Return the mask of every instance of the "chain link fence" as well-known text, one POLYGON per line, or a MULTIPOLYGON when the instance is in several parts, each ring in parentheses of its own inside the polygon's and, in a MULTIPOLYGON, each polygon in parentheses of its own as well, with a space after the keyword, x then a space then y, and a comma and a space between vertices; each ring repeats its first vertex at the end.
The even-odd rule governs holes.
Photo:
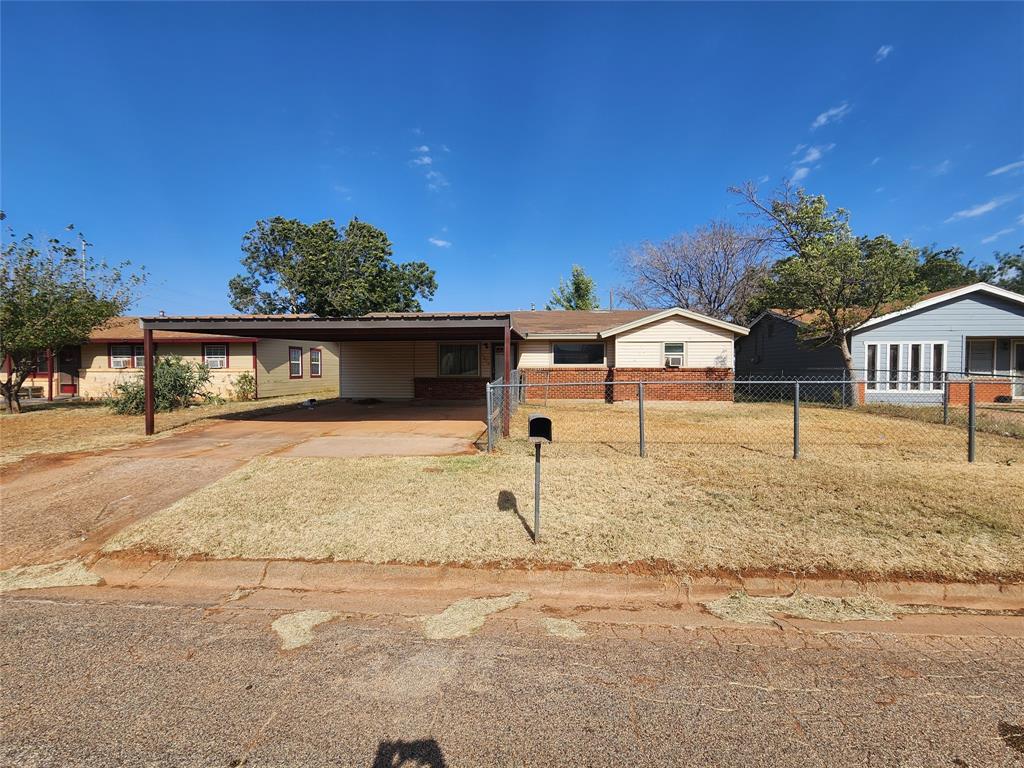
POLYGON ((769 377, 697 380, 667 377, 656 380, 554 383, 516 370, 508 384, 500 379, 487 387, 488 450, 503 451, 527 442, 527 417, 535 412, 552 418, 555 444, 572 450, 668 457, 706 454, 710 452, 824 458, 841 461, 914 460, 1017 462, 1024 460, 1024 399, 1024 380, 1011 377, 991 377, 943 373, 924 379, 910 371, 885 380, 869 381, 839 377, 769 377))

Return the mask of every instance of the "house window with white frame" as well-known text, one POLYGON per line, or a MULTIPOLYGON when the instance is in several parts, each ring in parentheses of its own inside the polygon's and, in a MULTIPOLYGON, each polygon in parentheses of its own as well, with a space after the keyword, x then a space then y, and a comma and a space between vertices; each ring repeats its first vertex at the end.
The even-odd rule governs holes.
POLYGON ((302 365, 302 347, 289 347, 289 379, 301 379, 303 374, 302 365))
POLYGON ((132 363, 135 368, 144 368, 145 362, 144 345, 133 345, 133 361, 132 363))
POLYGON ((322 350, 318 348, 310 348, 310 378, 322 378, 322 350))
POLYGON ((228 353, 226 344, 203 344, 203 360, 209 369, 223 369, 228 367, 228 353))
POLYGON ((109 357, 110 367, 113 369, 125 369, 133 367, 133 345, 129 344, 112 344, 110 347, 109 357))
POLYGON ((671 368, 680 368, 684 367, 684 361, 685 345, 681 342, 667 342, 663 344, 664 358, 664 366, 671 368))
POLYGON ((869 343, 865 346, 866 387, 870 391, 883 390, 917 392, 937 391, 942 389, 945 366, 946 344, 942 342, 913 342, 869 343))

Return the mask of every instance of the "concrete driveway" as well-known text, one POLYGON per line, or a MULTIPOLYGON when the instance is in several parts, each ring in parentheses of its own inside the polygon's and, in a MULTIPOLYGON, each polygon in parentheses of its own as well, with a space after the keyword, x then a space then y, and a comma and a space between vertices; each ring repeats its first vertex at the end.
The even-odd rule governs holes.
POLYGON ((363 404, 336 402, 309 409, 300 408, 259 418, 244 416, 226 417, 204 427, 179 433, 126 452, 128 456, 182 458, 204 455, 246 459, 264 455, 299 457, 427 456, 476 453, 475 443, 486 434, 484 406, 473 404, 443 404, 385 403, 363 404))
POLYGON ((330 403, 313 409, 295 409, 263 417, 237 415, 118 449, 31 457, 0 469, 4 513, 0 517, 0 568, 84 555, 95 551, 109 536, 132 522, 153 513, 232 472, 257 456, 320 457, 396 456, 467 454, 477 452, 474 444, 485 432, 483 405, 443 405, 330 403))

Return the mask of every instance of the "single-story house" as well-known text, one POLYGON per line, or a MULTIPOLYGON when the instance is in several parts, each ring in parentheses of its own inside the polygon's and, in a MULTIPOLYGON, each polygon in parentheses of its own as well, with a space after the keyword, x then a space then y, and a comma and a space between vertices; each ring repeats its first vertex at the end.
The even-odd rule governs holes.
MULTIPOLYGON (((861 397, 864 402, 938 403, 942 400, 944 375, 950 377, 949 402, 960 403, 967 398, 967 378, 975 378, 978 402, 991 402, 1008 397, 1024 398, 1024 295, 984 283, 978 283, 927 295, 911 306, 876 317, 847 334, 861 397)), ((747 337, 737 342, 737 375, 741 377, 774 374, 798 377, 825 376, 832 369, 838 378, 845 372, 839 352, 797 343, 797 330, 806 323, 801 313, 770 309, 755 320, 747 337)))
MULTIPOLYGON (((154 332, 153 339, 156 356, 178 356, 187 361, 205 363, 211 371, 211 392, 225 398, 232 399, 238 377, 244 373, 251 374, 255 382, 257 398, 302 394, 337 389, 339 357, 337 343, 311 344, 307 341, 291 339, 270 339, 244 335, 218 334, 213 335, 174 330, 154 332)), ((53 392, 55 396, 75 396, 85 399, 98 399, 108 394, 117 382, 140 373, 145 359, 143 348, 144 333, 138 317, 118 317, 93 331, 85 344, 53 352, 53 392)), ((31 394, 45 397, 49 392, 49 354, 39 353, 34 371, 24 384, 31 394)))
MULTIPOLYGON (((319 345, 338 344, 340 397, 354 399, 483 400, 486 382, 504 378, 505 370, 518 369, 523 384, 559 383, 578 385, 553 388, 548 397, 609 399, 636 398, 636 387, 610 387, 614 382, 731 380, 735 339, 748 333, 744 327, 680 308, 657 310, 555 311, 548 310, 489 313, 374 313, 360 317, 266 316, 146 317, 141 322, 146 333, 179 336, 184 333, 228 337, 304 339, 319 345)), ((673 386, 666 384, 650 391, 651 399, 732 399, 730 387, 673 386)))

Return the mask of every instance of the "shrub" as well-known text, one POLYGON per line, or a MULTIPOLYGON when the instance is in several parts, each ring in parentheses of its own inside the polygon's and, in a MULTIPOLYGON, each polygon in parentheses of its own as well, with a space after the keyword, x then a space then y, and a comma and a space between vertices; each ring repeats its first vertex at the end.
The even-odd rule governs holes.
POLYGON ((252 401, 256 399, 256 380, 253 374, 249 372, 244 372, 235 378, 233 385, 234 399, 241 401, 252 401))
MULTIPOLYGON (((210 379, 210 370, 203 364, 184 362, 180 356, 158 357, 153 371, 154 405, 156 411, 169 411, 194 404, 198 401, 204 403, 215 402, 220 400, 207 390, 210 379)), ((142 373, 114 385, 113 391, 106 399, 106 403, 116 414, 140 414, 144 412, 145 397, 142 373)))

